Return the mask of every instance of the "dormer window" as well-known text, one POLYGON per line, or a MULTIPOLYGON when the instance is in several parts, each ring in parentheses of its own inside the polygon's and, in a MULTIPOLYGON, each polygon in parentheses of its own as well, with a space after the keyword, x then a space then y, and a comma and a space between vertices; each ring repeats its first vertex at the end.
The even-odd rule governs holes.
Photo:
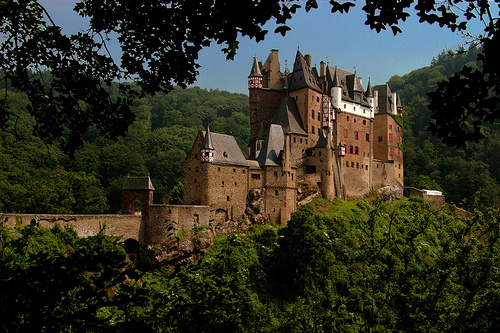
POLYGON ((227 152, 223 152, 223 156, 224 158, 228 158, 228 156, 227 152))

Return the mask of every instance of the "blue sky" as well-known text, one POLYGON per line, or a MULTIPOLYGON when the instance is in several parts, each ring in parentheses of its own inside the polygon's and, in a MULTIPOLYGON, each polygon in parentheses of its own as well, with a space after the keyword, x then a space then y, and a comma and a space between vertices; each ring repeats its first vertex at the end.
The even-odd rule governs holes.
MULTIPOLYGON (((239 50, 234 61, 226 61, 225 56, 221 51, 222 46, 215 43, 201 52, 199 60, 200 66, 198 80, 194 85, 209 89, 217 89, 247 94, 247 77, 250 72, 253 57, 257 55, 260 60, 265 61, 271 49, 278 49, 282 71, 285 67, 285 59, 291 65, 293 61, 298 47, 303 55, 311 54, 313 64, 317 65, 328 57, 329 64, 352 72, 355 65, 358 76, 362 77, 365 88, 370 76, 372 84, 384 84, 392 75, 403 75, 419 68, 429 65, 433 57, 445 49, 454 48, 463 43, 462 37, 445 28, 434 25, 418 23, 418 17, 414 15, 400 25, 403 32, 394 37, 390 30, 377 33, 364 24, 366 18, 361 9, 363 2, 358 1, 356 7, 346 14, 330 13, 331 7, 328 2, 319 0, 319 9, 314 9, 307 13, 302 8, 287 24, 293 29, 287 33, 285 37, 274 33, 275 23, 271 22, 266 27, 269 31, 265 40, 259 43, 246 37, 241 37, 239 50)), ((52 0, 41 1, 57 25, 63 26, 63 32, 70 33, 84 27, 86 21, 71 11, 76 1, 52 0)), ((117 59, 120 51, 115 51, 117 59)))

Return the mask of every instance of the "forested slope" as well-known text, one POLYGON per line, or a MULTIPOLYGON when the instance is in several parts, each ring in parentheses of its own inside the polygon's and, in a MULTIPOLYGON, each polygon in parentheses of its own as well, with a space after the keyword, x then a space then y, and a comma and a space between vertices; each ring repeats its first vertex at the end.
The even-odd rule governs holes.
POLYGON ((498 185, 500 181, 500 156, 498 152, 500 145, 500 128, 498 124, 486 124, 484 128, 485 138, 477 143, 469 143, 465 149, 451 148, 444 144, 427 130, 430 120, 430 112, 427 107, 428 103, 427 93, 435 89, 438 82, 450 76, 460 69, 465 64, 476 66, 477 49, 473 48, 469 50, 460 49, 454 52, 446 50, 433 59, 430 66, 418 69, 402 76, 392 76, 388 83, 392 91, 396 91, 400 94, 404 111, 404 142, 405 186, 413 186, 421 188, 444 190, 448 202, 459 204, 465 199, 471 202, 473 197, 478 198, 481 203, 490 204, 499 198, 498 185))
MULTIPOLYGON (((70 158, 56 145, 46 146, 36 137, 32 135, 33 123, 26 110, 28 101, 24 95, 10 90, 7 99, 10 110, 19 118, 11 117, 10 126, 0 134, 0 211, 7 212, 64 213, 91 213, 118 212, 121 208, 121 188, 127 176, 150 175, 156 190, 154 200, 157 204, 170 199, 170 203, 179 203, 180 186, 183 176, 183 163, 199 130, 205 128, 208 123, 214 132, 233 134, 245 154, 249 135, 249 108, 247 95, 215 90, 207 90, 194 87, 186 89, 177 88, 167 95, 160 93, 153 96, 136 100, 131 107, 137 118, 124 137, 115 142, 97 135, 97 130, 91 130, 85 137, 84 146, 76 151, 74 158, 70 158)), ((476 194, 482 203, 489 204, 498 198, 500 178, 500 133, 498 124, 487 125, 484 130, 486 137, 479 143, 469 144, 466 149, 449 148, 427 130, 430 119, 427 93, 436 89, 436 83, 457 71, 465 64, 475 64, 477 49, 472 49, 453 56, 444 51, 433 59, 430 66, 418 69, 402 76, 393 76, 388 83, 392 91, 400 93, 404 111, 404 133, 405 185, 422 188, 443 190, 449 202, 460 204, 465 198, 470 203, 476 194)))
POLYGON ((12 123, 8 130, 0 133, 0 212, 65 213, 91 213, 116 212, 121 209, 121 189, 127 176, 141 176, 150 174, 156 190, 154 201, 160 203, 168 200, 169 192, 183 179, 183 164, 198 131, 205 128, 208 123, 213 131, 234 135, 242 150, 246 151, 249 133, 249 111, 247 95, 216 90, 205 90, 195 87, 183 90, 179 87, 167 95, 159 93, 154 96, 136 100, 132 108, 137 118, 125 136, 116 142, 97 136, 96 131, 91 131, 86 135, 84 146, 75 152, 75 157, 71 158, 55 145, 47 146, 31 134, 34 124, 26 111, 27 100, 23 94, 9 91, 7 102, 14 113, 19 116, 18 121, 12 123))
MULTIPOLYGON (((33 224, 12 231, 0 225, 0 285, 4 287, 0 297, 0 332, 327 332, 499 332, 499 230, 498 207, 474 211, 471 218, 458 217, 449 212, 436 210, 419 198, 413 197, 391 202, 343 201, 328 202, 320 198, 294 213, 287 227, 274 225, 253 226, 246 235, 233 234, 218 238, 208 253, 195 262, 174 267, 166 262, 152 270, 141 274, 127 259, 125 251, 116 238, 101 234, 79 240, 75 233, 61 228, 43 229, 33 224)), ((200 239, 200 229, 194 229, 193 239, 200 239)))

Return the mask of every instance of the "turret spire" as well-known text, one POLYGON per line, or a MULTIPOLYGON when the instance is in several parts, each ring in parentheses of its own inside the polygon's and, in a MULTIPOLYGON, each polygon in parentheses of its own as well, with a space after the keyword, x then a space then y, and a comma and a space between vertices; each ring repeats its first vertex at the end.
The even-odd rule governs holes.
POLYGON ((369 97, 373 97, 373 92, 371 86, 371 79, 369 78, 368 84, 365 94, 367 98, 369 97))
POLYGON ((201 154, 201 162, 207 162, 212 163, 213 161, 213 154, 215 149, 213 145, 210 131, 209 126, 210 125, 207 125, 207 129, 205 135, 201 149, 200 148, 201 154))
POLYGON ((253 63, 250 75, 248 77, 248 89, 260 89, 262 88, 263 76, 261 72, 257 57, 255 56, 253 59, 253 63))

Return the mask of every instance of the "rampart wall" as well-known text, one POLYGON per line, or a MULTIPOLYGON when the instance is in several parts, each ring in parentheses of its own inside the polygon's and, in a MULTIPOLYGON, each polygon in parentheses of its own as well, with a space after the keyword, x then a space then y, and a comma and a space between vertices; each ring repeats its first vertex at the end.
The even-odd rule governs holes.
POLYGON ((125 215, 69 215, 47 214, 0 214, 1 220, 7 219, 5 225, 8 227, 14 227, 18 223, 25 225, 29 224, 33 219, 37 220, 42 227, 52 227, 57 223, 62 226, 70 226, 74 228, 79 237, 87 237, 96 235, 105 222, 105 235, 123 236, 121 240, 134 239, 143 244, 155 244, 164 242, 167 238, 177 234, 178 231, 184 229, 191 229, 197 226, 208 226, 211 218, 210 206, 178 205, 150 205, 147 214, 125 215))
POLYGON ((17 220, 23 225, 28 225, 33 218, 38 221, 41 226, 46 227, 52 227, 57 223, 62 226, 70 226, 74 228, 79 237, 87 237, 95 235, 99 232, 102 224, 105 223, 106 227, 105 231, 106 235, 123 236, 123 240, 131 238, 142 242, 142 235, 141 225, 142 215, 67 215, 45 214, 0 214, 2 222, 7 217, 6 227, 14 227, 17 220))

